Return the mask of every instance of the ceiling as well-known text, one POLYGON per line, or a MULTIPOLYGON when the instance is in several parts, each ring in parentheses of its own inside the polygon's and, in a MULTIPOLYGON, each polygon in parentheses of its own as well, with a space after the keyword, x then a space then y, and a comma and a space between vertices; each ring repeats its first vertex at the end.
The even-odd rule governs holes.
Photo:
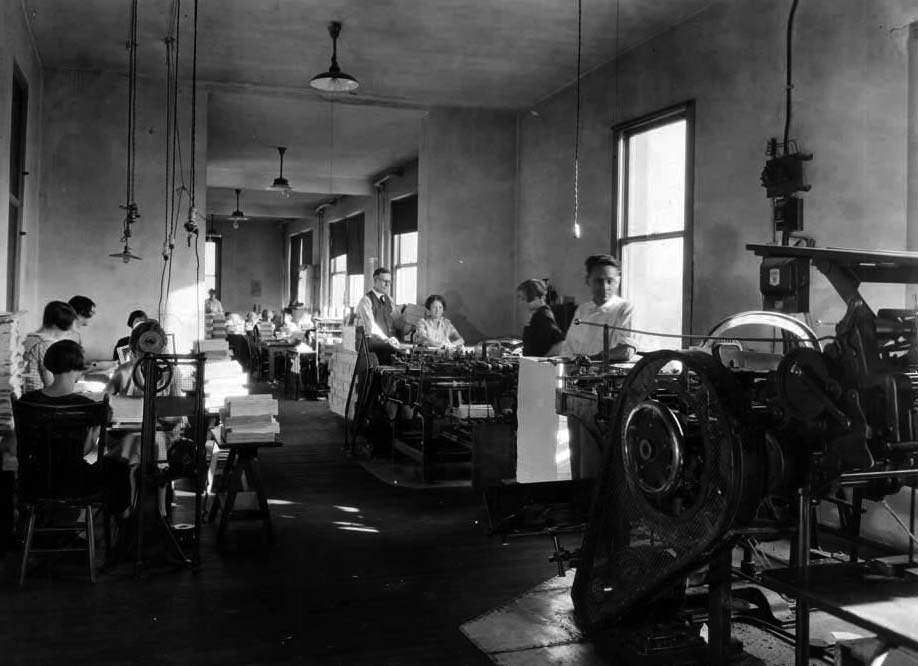
MULTIPOLYGON (((301 208, 330 195, 367 193, 373 175, 416 156, 424 110, 439 105, 523 110, 573 82, 576 76, 577 11, 573 0, 223 0, 198 4, 198 80, 209 89, 207 182, 217 198, 220 188, 244 188, 244 199, 257 206, 278 169, 276 146, 286 144, 285 174, 299 196, 266 203, 290 216, 302 216, 301 208), (357 91, 336 96, 334 104, 308 87, 308 79, 329 67, 331 45, 326 25, 333 19, 344 23, 337 50, 340 67, 361 82, 357 91)), ((125 0, 23 0, 44 66, 126 71, 130 4, 125 0)), ((582 70, 586 72, 706 8, 713 0, 583 0, 582 70)), ((194 0, 159 0, 139 3, 138 69, 142 75, 161 77, 164 66, 163 38, 180 6, 183 76, 191 76, 190 40, 194 0)))

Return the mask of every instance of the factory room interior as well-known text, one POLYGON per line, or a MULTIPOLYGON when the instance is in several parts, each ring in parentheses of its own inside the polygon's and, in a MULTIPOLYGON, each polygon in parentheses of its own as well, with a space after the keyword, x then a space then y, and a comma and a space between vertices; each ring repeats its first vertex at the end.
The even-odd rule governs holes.
POLYGON ((0 663, 31 666, 86 659, 98 664, 796 664, 918 664, 918 501, 918 5, 910 0, 154 0, 0 0, 0 245, 0 454, 0 663))

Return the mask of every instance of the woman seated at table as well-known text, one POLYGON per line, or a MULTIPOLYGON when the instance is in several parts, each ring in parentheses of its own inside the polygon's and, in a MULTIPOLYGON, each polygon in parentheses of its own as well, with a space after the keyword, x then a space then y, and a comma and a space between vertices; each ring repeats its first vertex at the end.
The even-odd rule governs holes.
POLYGON ((257 313, 253 311, 249 311, 246 315, 244 325, 244 332, 247 334, 251 333, 254 335, 255 328, 258 321, 258 317, 257 313))
MULTIPOLYGON (((156 320, 150 319, 137 326, 131 334, 131 360, 117 367, 105 390, 114 396, 127 397, 141 401, 144 391, 143 386, 135 382, 135 368, 145 353, 140 347, 142 339, 146 344, 158 338, 162 343, 158 348, 150 350, 154 353, 162 353, 166 346, 166 335, 156 320)), ((159 419, 156 436, 157 460, 162 462, 166 457, 166 449, 173 439, 181 435, 182 418, 169 417, 159 419)), ((121 458, 133 464, 140 461, 139 440, 139 432, 128 432, 117 438, 113 438, 112 449, 118 451, 121 458)), ((174 375, 168 385, 159 391, 160 395, 181 395, 178 376, 174 375)))
POLYGON ((24 341, 23 359, 22 392, 32 391, 50 385, 53 380, 53 375, 44 365, 44 356, 52 344, 59 340, 66 338, 72 329, 77 317, 76 313, 68 303, 61 301, 51 301, 45 306, 42 321, 42 327, 38 330, 27 335, 24 341))
POLYGON ((464 344, 464 340, 450 321, 442 315, 446 308, 445 300, 441 295, 433 294, 426 299, 425 304, 428 314, 418 321, 414 338, 416 344, 427 347, 438 348, 450 348, 459 347, 464 344))
MULTIPOLYGON (((20 400, 27 402, 47 405, 66 406, 94 404, 93 399, 75 392, 75 384, 84 372, 85 362, 83 349, 77 342, 67 339, 52 343, 44 355, 44 366, 54 377, 48 386, 24 393, 20 400)), ((118 456, 112 457, 107 452, 103 452, 104 457, 99 467, 92 467, 90 462, 85 461, 85 473, 84 482, 87 486, 102 485, 107 489, 108 508, 116 517, 125 514, 130 504, 131 492, 130 469, 118 456), (102 475, 100 479, 95 475, 102 475)), ((98 446, 98 431, 88 438, 84 448, 85 457, 94 459, 99 455, 98 446)))

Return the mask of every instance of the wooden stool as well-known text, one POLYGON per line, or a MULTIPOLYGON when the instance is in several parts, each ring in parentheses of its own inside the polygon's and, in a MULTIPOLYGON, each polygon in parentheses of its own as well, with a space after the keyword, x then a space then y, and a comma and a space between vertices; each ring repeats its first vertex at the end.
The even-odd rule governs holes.
POLYGON ((274 539, 268 502, 258 463, 258 450, 263 447, 276 448, 284 445, 280 440, 269 442, 245 442, 221 443, 220 448, 230 451, 210 510, 209 519, 212 523, 218 511, 222 509, 217 534, 218 542, 222 539, 233 511, 237 493, 242 489, 242 478, 244 474, 247 481, 256 494, 259 507, 251 517, 262 519, 269 540, 274 539), (221 501, 220 492, 225 492, 225 498, 221 501))

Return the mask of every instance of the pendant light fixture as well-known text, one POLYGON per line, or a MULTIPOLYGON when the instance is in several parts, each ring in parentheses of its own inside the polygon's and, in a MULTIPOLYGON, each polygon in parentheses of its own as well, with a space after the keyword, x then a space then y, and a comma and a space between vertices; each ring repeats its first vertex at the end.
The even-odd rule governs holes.
POLYGON ((129 240, 132 235, 132 228, 136 221, 141 217, 135 199, 135 151, 136 117, 137 59, 137 44, 138 0, 133 0, 131 6, 129 39, 127 44, 129 53, 128 92, 128 118, 126 172, 126 183, 125 204, 121 207, 125 212, 122 227, 122 234, 120 240, 123 244, 123 250, 118 253, 111 253, 110 257, 120 257, 124 263, 129 263, 130 259, 142 259, 133 254, 129 245, 129 240))
POLYGON ((239 222, 247 221, 248 217, 241 211, 239 201, 241 190, 237 188, 235 189, 236 201, 236 209, 231 213, 230 218, 232 220, 234 229, 238 229, 239 222))
POLYGON ((310 82, 310 86, 320 91, 331 93, 352 91, 358 88, 359 84, 355 78, 341 71, 337 61, 337 40, 340 34, 342 25, 339 21, 329 23, 328 30, 333 42, 333 52, 329 70, 313 77, 310 82))
POLYGON ((280 164, 279 175, 268 188, 269 190, 279 191, 284 198, 289 198, 292 188, 283 174, 283 169, 284 155, 286 151, 286 147, 282 146, 278 146, 277 148, 280 158, 280 164))
POLYGON ((581 229, 579 221, 579 156, 580 134, 581 90, 581 61, 582 39, 582 0, 577 0, 577 47, 576 98, 574 160, 573 209, 573 218, 572 231, 574 238, 579 239, 581 235, 581 229))

